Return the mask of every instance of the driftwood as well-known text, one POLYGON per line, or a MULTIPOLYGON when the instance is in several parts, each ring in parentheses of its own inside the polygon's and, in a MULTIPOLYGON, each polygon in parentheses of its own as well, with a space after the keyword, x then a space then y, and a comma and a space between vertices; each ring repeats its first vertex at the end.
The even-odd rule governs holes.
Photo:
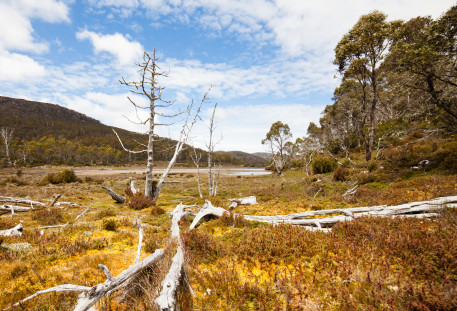
POLYGON ((31 210, 31 207, 20 206, 16 205, 8 205, 4 204, 6 205, 0 205, 0 211, 7 211, 12 213, 13 214, 16 212, 26 212, 31 210))
POLYGON ((125 203, 126 199, 124 196, 120 195, 113 191, 110 187, 106 186, 107 187, 103 186, 102 187, 116 202, 121 203, 125 203))
POLYGON ((194 214, 186 210, 187 207, 181 203, 171 212, 172 218, 171 237, 172 241, 177 239, 177 250, 175 255, 172 260, 172 263, 168 272, 162 282, 162 289, 159 296, 155 299, 155 303, 159 306, 160 310, 165 311, 171 311, 178 310, 176 295, 180 282, 181 278, 185 279, 189 290, 193 295, 193 292, 187 280, 184 268, 184 252, 179 233, 180 229, 178 224, 181 219, 185 217, 194 214))
POLYGON ((223 208, 219 207, 214 207, 210 201, 206 200, 204 205, 197 214, 194 219, 189 228, 190 229, 194 229, 200 221, 204 218, 217 218, 221 217, 224 213, 229 213, 228 211, 223 208))
POLYGON ((53 207, 54 205, 61 196, 61 194, 58 194, 54 199, 50 205, 50 207, 53 207))
POLYGON ((139 190, 135 187, 133 179, 130 176, 129 181, 129 185, 130 189, 132 192, 132 194, 136 194, 139 190))
POLYGON ((33 206, 46 207, 46 204, 37 201, 29 200, 21 198, 14 197, 0 196, 0 203, 7 203, 24 204, 33 206))
POLYGON ((229 208, 235 208, 239 206, 240 205, 254 205, 258 204, 255 196, 250 196, 248 197, 232 199, 229 199, 230 202, 232 202, 229 206, 229 208))
MULTIPOLYGON (((455 206, 457 203, 457 196, 450 196, 427 201, 415 202, 403 204, 395 206, 386 206, 358 207, 352 208, 311 211, 286 215, 263 216, 245 215, 241 215, 245 220, 264 222, 275 225, 280 224, 287 224, 304 226, 307 229, 314 231, 321 231, 328 232, 332 226, 341 221, 350 221, 356 218, 364 216, 393 217, 411 217, 422 218, 433 217, 438 215, 437 211, 447 206, 455 206), (327 217, 315 218, 315 216, 324 216, 331 215, 327 217)), ((192 229, 204 218, 216 218, 220 217, 225 213, 230 213, 222 208, 212 206, 208 200, 205 205, 196 216, 190 227, 192 229)))
MULTIPOLYGON (((126 287, 130 282, 132 278, 142 271, 162 258, 164 252, 163 249, 157 249, 153 254, 145 258, 140 262, 135 263, 115 277, 110 273, 108 268, 104 265, 100 264, 98 266, 104 273, 107 279, 104 282, 91 287, 68 284, 61 285, 39 291, 32 295, 14 304, 13 307, 21 305, 21 304, 34 298, 39 295, 51 292, 72 291, 83 292, 78 298, 77 304, 73 309, 73 311, 82 311, 93 310, 92 306, 103 297, 108 296, 117 291, 126 287)), ((142 234, 140 234, 140 239, 139 244, 141 244, 142 234)), ((138 260, 139 256, 137 254, 136 261, 138 260)))
POLYGON ((14 227, 10 229, 4 230, 0 230, 0 236, 22 236, 23 231, 23 227, 22 224, 19 224, 14 227))

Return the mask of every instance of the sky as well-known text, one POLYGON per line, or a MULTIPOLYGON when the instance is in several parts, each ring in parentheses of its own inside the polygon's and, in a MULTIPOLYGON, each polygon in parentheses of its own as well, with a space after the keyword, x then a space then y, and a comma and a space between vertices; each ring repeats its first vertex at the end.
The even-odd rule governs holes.
MULTIPOLYGON (((169 76, 158 81, 165 89, 162 97, 174 103, 162 112, 172 114, 185 109, 192 101, 199 103, 210 84, 214 85, 202 109, 201 118, 191 134, 191 141, 196 147, 205 148, 209 135, 208 126, 213 107, 217 103, 215 118, 216 128, 214 134, 218 139, 217 150, 238 150, 248 152, 264 152, 268 150, 261 143, 273 122, 280 121, 289 125, 294 138, 305 136, 309 122, 317 123, 325 106, 331 104, 333 91, 339 82, 333 62, 335 45, 362 15, 377 9, 387 14, 389 20, 404 19, 429 15, 436 19, 456 2, 445 0, 255 0, 0 0, 0 95, 53 103, 75 110, 109 125, 144 133, 148 128, 129 121, 138 121, 135 111, 126 96, 140 104, 146 103, 145 99, 129 92, 128 88, 118 83, 121 78, 131 81, 138 80, 136 64, 142 60, 143 52, 155 49, 160 58, 157 64, 169 76)), ((159 127, 158 135, 177 139, 182 117, 173 120, 157 120, 171 125, 159 127)), ((139 112, 140 119, 145 118, 145 112, 139 112)))

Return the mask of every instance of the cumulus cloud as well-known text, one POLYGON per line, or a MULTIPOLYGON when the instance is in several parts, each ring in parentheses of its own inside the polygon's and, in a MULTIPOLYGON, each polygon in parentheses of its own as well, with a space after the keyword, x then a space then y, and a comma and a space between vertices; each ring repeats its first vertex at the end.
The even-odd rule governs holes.
MULTIPOLYGON (((279 120, 289 125, 294 138, 303 137, 306 133, 309 122, 318 122, 320 113, 325 105, 311 105, 297 104, 287 104, 237 105, 229 107, 217 107, 215 117, 216 126, 215 137, 223 139, 215 149, 222 150, 240 150, 248 152, 265 152, 266 148, 261 143, 272 124, 279 120)), ((208 122, 212 110, 208 108, 203 117, 206 121, 197 125, 193 134, 193 141, 196 146, 205 149, 205 145, 208 134, 208 122)))
POLYGON ((104 52, 108 53, 114 56, 118 61, 122 65, 130 65, 137 61, 141 56, 144 50, 141 44, 135 41, 131 41, 123 35, 119 33, 111 34, 113 35, 105 35, 93 32, 86 30, 84 30, 77 33, 76 36, 78 40, 83 40, 87 39, 91 42, 94 48, 94 52, 97 54, 104 52))
POLYGON ((41 65, 31 58, 27 56, 16 53, 11 53, 4 51, 0 51, 0 81, 17 82, 21 82, 25 80, 30 82, 45 75, 46 71, 44 66, 41 65))

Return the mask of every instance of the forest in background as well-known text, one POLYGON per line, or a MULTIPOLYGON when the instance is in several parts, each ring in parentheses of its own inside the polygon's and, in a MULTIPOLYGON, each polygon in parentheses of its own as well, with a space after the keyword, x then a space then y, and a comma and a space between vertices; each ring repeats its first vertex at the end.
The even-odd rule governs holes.
MULTIPOLYGON (((119 165, 141 163, 146 162, 146 154, 131 154, 123 150, 111 127, 105 125, 96 120, 85 115, 57 105, 24 100, 0 96, 0 123, 2 128, 12 132, 9 144, 9 161, 6 152, 4 136, 1 138, 0 155, 0 166, 31 166, 47 164, 62 165, 119 165)), ((258 156, 242 152, 215 152, 215 162, 235 165, 258 166, 264 164, 264 159, 258 156)), ((175 140, 161 137, 155 144, 154 158, 158 161, 166 161, 170 159, 174 151, 175 140)), ((147 135, 128 131, 114 127, 127 147, 136 150, 144 149, 136 142, 147 143, 147 135)), ((180 155, 177 161, 187 166, 192 163, 191 156, 194 150, 189 146, 180 155)), ((207 152, 197 148, 197 152, 202 154, 202 161, 206 160, 207 152)))

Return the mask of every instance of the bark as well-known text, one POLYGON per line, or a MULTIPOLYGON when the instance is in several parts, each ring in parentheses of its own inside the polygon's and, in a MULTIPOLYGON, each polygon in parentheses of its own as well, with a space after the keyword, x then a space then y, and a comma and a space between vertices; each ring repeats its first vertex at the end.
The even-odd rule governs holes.
POLYGON ((230 202, 232 202, 229 207, 231 208, 235 208, 239 206, 240 205, 254 205, 258 204, 255 196, 251 196, 247 197, 234 199, 229 199, 230 202))
POLYGON ((216 218, 220 217, 225 213, 229 213, 228 211, 223 208, 219 207, 214 207, 210 201, 206 200, 204 205, 197 214, 194 219, 189 228, 190 229, 194 229, 200 221, 201 220, 206 217, 207 218, 211 217, 216 218))
POLYGON ((110 187, 106 186, 107 187, 103 186, 101 187, 118 203, 125 203, 126 199, 124 196, 120 195, 113 191, 110 187))
MULTIPOLYGON (((177 240, 177 250, 175 255, 172 260, 172 263, 168 272, 162 282, 162 289, 159 296, 155 300, 156 304, 159 306, 160 310, 167 311, 171 311, 178 310, 178 302, 176 298, 176 294, 181 280, 183 277, 186 281, 187 279, 184 268, 184 252, 182 243, 180 239, 179 221, 183 218, 189 215, 193 215, 193 213, 185 210, 190 206, 186 206, 181 203, 172 211, 172 227, 171 240, 177 240)), ((193 295, 193 293, 188 282, 186 282, 189 290, 193 295)))
POLYGON ((61 194, 58 194, 54 199, 50 205, 50 207, 52 207, 56 204, 57 200, 61 197, 61 194))
MULTIPOLYGON (((21 304, 34 298, 39 295, 51 292, 70 291, 77 291, 82 293, 78 298, 77 304, 73 309, 73 311, 80 311, 95 310, 91 307, 102 298, 108 296, 117 291, 124 288, 129 285, 132 279, 142 271, 162 258, 164 253, 163 249, 158 249, 151 255, 146 257, 140 262, 135 263, 115 277, 113 277, 108 268, 104 264, 99 264, 99 268, 105 273, 107 279, 104 282, 91 287, 68 284, 61 285, 39 291, 13 305, 13 307, 21 305, 21 304)), ((139 244, 141 244, 142 234, 141 226, 137 222, 137 225, 140 231, 139 244)), ((139 257, 137 253, 136 261, 139 257)))
POLYGON ((31 205, 35 206, 46 207, 46 204, 37 201, 29 200, 21 198, 14 197, 0 196, 0 203, 9 203, 24 204, 31 205))
POLYGON ((16 212, 26 212, 31 210, 31 207, 27 207, 14 205, 0 205, 0 211, 8 211, 12 213, 13 214, 16 212))
POLYGON ((0 236, 22 236, 23 231, 23 227, 22 224, 19 224, 14 227, 10 229, 4 230, 0 230, 0 236))
POLYGON ((130 176, 129 181, 129 185, 130 189, 132 192, 132 194, 136 194, 138 191, 139 190, 135 187, 133 179, 130 176))

